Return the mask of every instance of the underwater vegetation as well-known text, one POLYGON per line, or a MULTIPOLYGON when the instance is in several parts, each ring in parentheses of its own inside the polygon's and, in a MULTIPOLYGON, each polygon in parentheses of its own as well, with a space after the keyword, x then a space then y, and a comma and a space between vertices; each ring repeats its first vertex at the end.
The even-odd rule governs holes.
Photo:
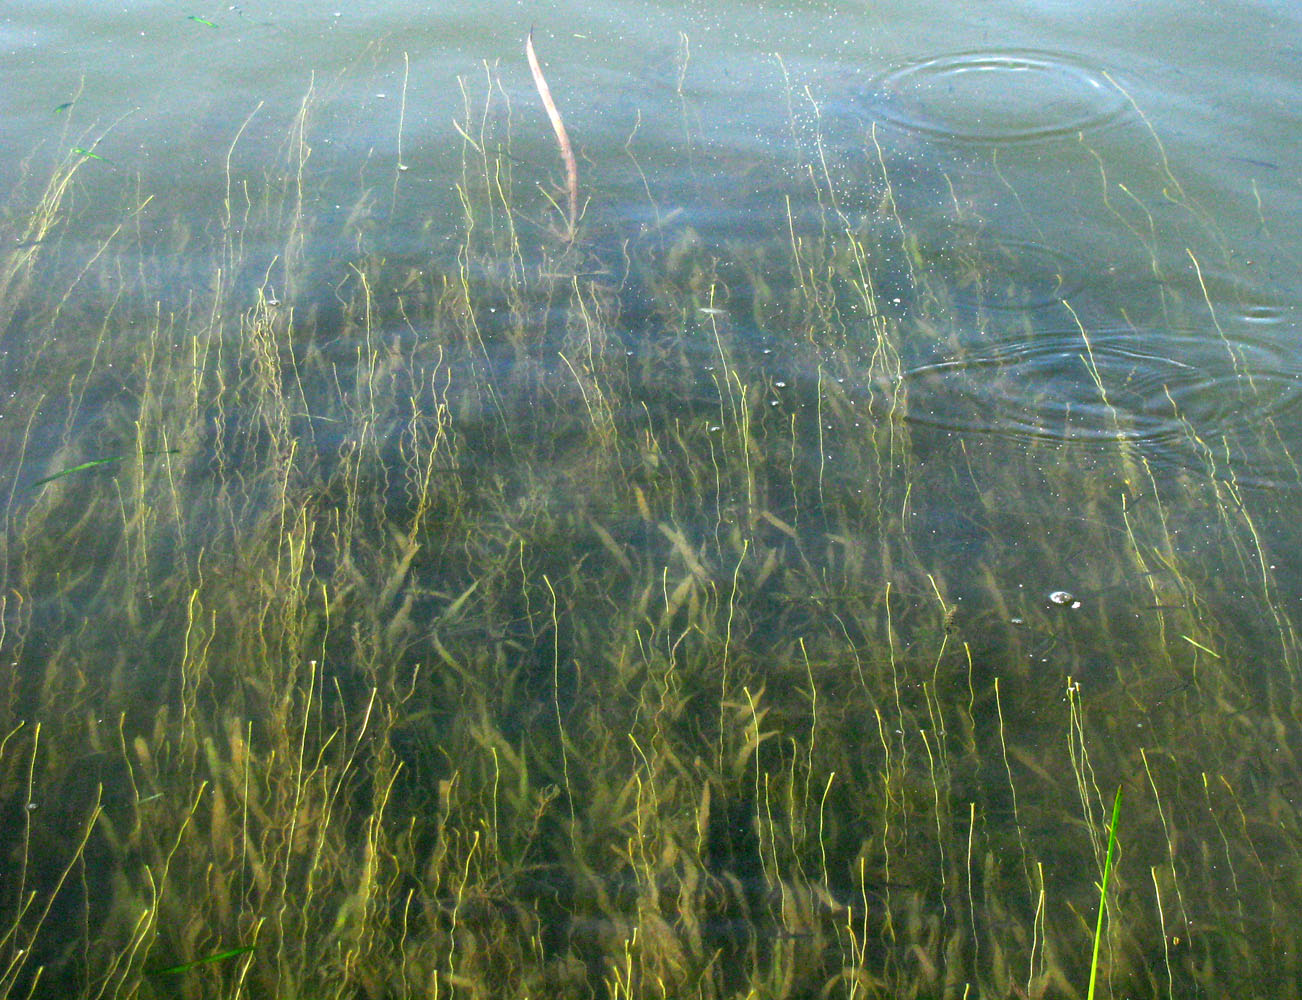
POLYGON ((490 84, 459 121, 460 216, 453 252, 403 256, 367 250, 368 190, 334 241, 358 248, 347 262, 313 256, 312 96, 286 126, 285 159, 258 179, 230 177, 204 280, 162 293, 171 245, 140 225, 141 198, 97 247, 63 240, 91 154, 81 145, 7 207, 0 261, 4 527, 0 566, 0 998, 871 997, 1299 996, 1302 890, 1298 805, 1299 652, 1278 557, 1298 541, 1239 472, 1244 455, 1291 455, 1292 442, 1215 316, 1202 275, 1226 250, 1206 212, 1184 194, 1155 145, 1150 166, 1117 178, 1083 140, 1064 195, 1109 217, 1145 268, 1089 290, 1038 277, 948 163, 901 160, 869 125, 833 149, 815 103, 789 94, 792 169, 754 183, 786 223, 748 233, 714 233, 667 208, 641 228, 602 218, 599 170, 551 190, 547 164, 516 156, 504 92, 490 84), (1258 417, 1216 425, 1118 371, 1106 305, 1125 292, 1124 322, 1207 332, 1233 374, 1225 411, 1258 417), (1095 400, 1084 416, 994 348, 1045 339, 1095 400), (975 434, 997 398, 1040 416, 1004 434, 975 434))

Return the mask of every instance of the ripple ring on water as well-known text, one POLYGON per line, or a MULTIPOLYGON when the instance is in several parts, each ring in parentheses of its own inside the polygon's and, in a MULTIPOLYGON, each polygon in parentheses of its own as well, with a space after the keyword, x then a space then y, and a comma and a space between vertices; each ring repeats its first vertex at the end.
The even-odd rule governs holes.
POLYGON ((1023 142, 1071 134, 1102 127, 1122 115, 1130 104, 1125 94, 1103 70, 1082 65, 1064 54, 1031 50, 953 53, 908 63, 876 78, 877 87, 894 98, 884 103, 885 120, 901 129, 946 140, 982 144, 1023 142))

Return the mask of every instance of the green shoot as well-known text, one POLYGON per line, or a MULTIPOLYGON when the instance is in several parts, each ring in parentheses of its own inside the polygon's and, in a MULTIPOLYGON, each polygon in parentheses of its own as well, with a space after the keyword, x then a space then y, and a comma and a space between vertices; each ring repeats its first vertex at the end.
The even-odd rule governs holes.
POLYGON ((107 458, 89 461, 64 469, 35 481, 32 486, 37 487, 74 473, 122 461, 123 456, 115 456, 107 458))
MULTIPOLYGON (((37 487, 71 474, 119 462, 127 456, 112 456, 106 458, 88 461, 59 471, 36 480, 32 485, 37 487)), ((145 451, 144 455, 161 454, 173 454, 178 453, 178 449, 168 449, 164 451, 145 451)))
POLYGON ((147 975, 175 975, 183 973, 197 967, 223 961, 250 953, 254 950, 254 946, 250 945, 225 950, 191 961, 159 969, 147 970, 147 975))
POLYGON ((1120 785, 1115 795, 1100 893, 1100 903, 1094 939, 1089 983, 1087 993, 1087 1000, 1094 1000, 1099 954, 1106 906, 1107 890, 1113 865, 1114 852, 1116 843, 1116 834, 1122 799, 1122 790, 1120 785))

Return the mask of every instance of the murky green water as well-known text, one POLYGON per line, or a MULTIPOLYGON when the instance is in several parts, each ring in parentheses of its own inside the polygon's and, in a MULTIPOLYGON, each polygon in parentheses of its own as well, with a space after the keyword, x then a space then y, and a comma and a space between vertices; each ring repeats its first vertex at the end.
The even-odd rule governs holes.
POLYGON ((18 6, 1 19, 6 201, 0 248, 0 445, 5 504, 0 603, 1 997, 1086 996, 1115 789, 1124 792, 1099 946, 1097 996, 1297 995, 1298 893, 1298 465, 1296 52, 1302 26, 1280 11, 1047 4, 972 9, 705 6, 428 10, 379 3, 329 9, 18 6), (575 155, 574 219, 565 167, 522 50, 529 27, 575 155))

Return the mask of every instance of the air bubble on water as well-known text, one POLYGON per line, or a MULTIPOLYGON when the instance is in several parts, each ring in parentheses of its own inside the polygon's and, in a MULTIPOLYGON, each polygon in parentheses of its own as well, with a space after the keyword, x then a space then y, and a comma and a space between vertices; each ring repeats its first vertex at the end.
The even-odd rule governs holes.
POLYGON ((1070 592, 1063 590, 1055 590, 1048 594, 1048 600, 1053 604, 1060 606, 1064 606, 1074 609, 1081 607, 1081 602, 1070 592))

